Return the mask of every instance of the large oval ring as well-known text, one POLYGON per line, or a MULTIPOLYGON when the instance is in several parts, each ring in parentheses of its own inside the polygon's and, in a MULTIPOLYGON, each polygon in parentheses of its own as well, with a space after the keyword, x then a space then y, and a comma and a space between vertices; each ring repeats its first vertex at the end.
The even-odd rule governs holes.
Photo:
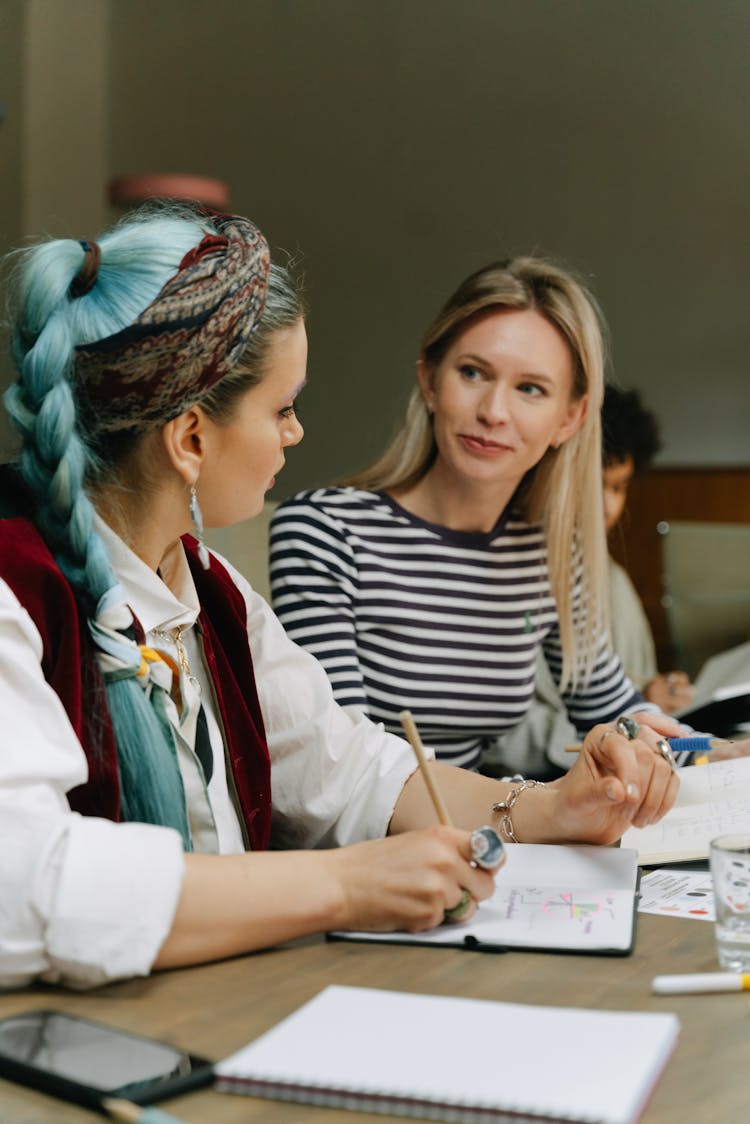
POLYGON ((497 831, 492 826, 483 826, 476 829, 471 833, 470 840, 472 859, 475 864, 482 869, 491 870, 497 866, 503 855, 505 847, 502 840, 497 831))
POLYGON ((635 740, 639 735, 640 728, 638 723, 633 719, 626 715, 622 715, 616 720, 615 727, 616 732, 630 740, 635 740))
POLYGON ((473 899, 468 889, 462 888, 461 897, 454 907, 444 910, 444 919, 447 921, 461 921, 468 911, 473 899))
POLYGON ((666 739, 660 738, 655 742, 655 751, 665 759, 674 773, 677 767, 675 759, 669 742, 666 739))

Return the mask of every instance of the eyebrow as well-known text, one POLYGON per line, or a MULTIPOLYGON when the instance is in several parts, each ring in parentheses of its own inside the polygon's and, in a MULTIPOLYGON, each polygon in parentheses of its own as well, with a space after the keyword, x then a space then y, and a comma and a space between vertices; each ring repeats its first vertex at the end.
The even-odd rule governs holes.
POLYGON ((291 395, 292 398, 296 398, 308 384, 308 380, 306 377, 293 391, 291 395))
MULTIPOLYGON (((483 357, 472 353, 465 353, 459 355, 457 359, 458 363, 469 361, 480 367, 494 370, 494 364, 490 361, 483 357)), ((554 383, 554 379, 549 376, 542 373, 529 371, 522 373, 521 377, 530 380, 541 381, 550 384, 554 383)))

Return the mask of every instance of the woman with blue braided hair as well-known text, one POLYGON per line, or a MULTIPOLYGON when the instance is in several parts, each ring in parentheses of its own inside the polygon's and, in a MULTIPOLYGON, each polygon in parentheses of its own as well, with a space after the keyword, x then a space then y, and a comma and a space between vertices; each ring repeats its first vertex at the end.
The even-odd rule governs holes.
POLYGON ((675 798, 677 782, 655 733, 626 724, 595 728, 571 771, 557 787, 509 785, 442 764, 433 766, 455 827, 436 824, 427 789, 407 742, 336 705, 323 666, 290 640, 266 604, 231 565, 202 545, 202 526, 225 526, 257 514, 289 447, 303 436, 293 405, 305 379, 307 348, 301 300, 288 273, 272 263, 261 231, 245 218, 159 209, 133 215, 95 241, 52 240, 22 252, 14 277, 13 355, 19 378, 6 394, 6 406, 23 439, 18 462, 3 471, 0 506, 0 840, 0 986, 18 986, 37 978, 83 986, 240 953, 329 928, 418 930, 470 916, 492 889, 495 868, 483 869, 470 829, 486 823, 510 840, 613 842, 630 823, 645 824, 663 815, 675 798))

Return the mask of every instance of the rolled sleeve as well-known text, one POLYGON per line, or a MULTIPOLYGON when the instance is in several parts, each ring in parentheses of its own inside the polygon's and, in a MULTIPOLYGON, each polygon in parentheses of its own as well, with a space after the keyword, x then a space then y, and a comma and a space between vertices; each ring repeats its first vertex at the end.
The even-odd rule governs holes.
POLYGON ((43 980, 83 987, 98 985, 115 979, 147 975, 171 927, 182 882, 184 859, 181 838, 174 830, 138 824, 115 824, 108 821, 75 816, 43 865, 33 893, 34 906, 39 918, 46 918, 44 956, 48 964, 39 970, 43 980))

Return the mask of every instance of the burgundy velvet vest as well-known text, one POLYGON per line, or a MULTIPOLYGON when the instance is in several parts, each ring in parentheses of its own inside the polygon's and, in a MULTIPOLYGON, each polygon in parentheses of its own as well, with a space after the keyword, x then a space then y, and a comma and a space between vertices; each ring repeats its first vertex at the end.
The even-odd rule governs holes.
MULTIPOLYGON (((0 520, 0 572, 36 625, 43 642, 42 668, 45 677, 59 697, 88 760, 89 781, 67 793, 72 810, 116 820, 121 818, 116 748, 103 685, 84 616, 67 581, 32 521, 24 516, 0 520)), ((225 734, 227 753, 240 807, 252 849, 267 848, 271 823, 270 762, 247 636, 246 603, 224 567, 212 556, 210 569, 204 572, 198 559, 196 541, 187 535, 183 541, 201 605, 200 620, 206 659, 214 687, 225 734)))

